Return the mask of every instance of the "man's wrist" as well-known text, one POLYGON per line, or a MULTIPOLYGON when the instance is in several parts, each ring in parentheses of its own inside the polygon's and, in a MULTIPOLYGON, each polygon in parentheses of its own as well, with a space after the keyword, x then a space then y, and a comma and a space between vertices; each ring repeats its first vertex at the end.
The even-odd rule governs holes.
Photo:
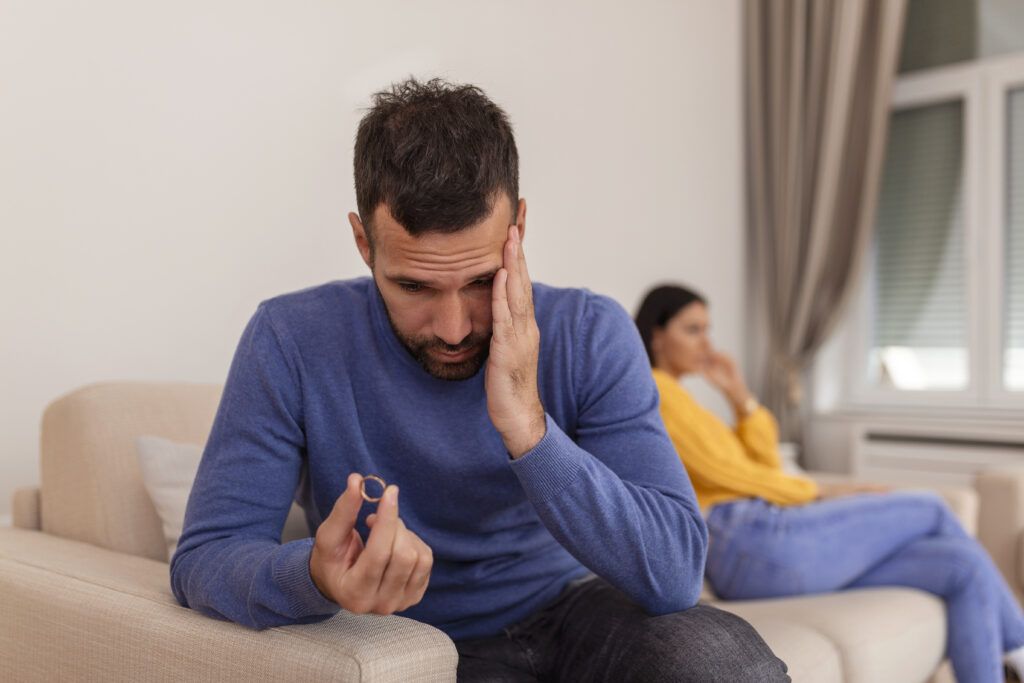
POLYGON ((311 581, 317 590, 323 598, 332 602, 335 602, 327 593, 321 585, 321 583, 318 579, 318 573, 316 569, 316 550, 315 546, 311 548, 308 564, 308 568, 311 581))
POLYGON ((547 433, 546 416, 542 407, 536 415, 527 423, 507 436, 503 435, 503 441, 512 459, 518 459, 537 446, 547 433))

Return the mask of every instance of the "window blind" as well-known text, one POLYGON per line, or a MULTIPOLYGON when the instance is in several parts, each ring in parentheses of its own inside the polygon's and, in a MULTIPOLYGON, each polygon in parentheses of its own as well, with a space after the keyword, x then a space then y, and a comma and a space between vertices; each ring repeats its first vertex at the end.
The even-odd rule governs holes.
POLYGON ((900 74, 998 55, 1019 52, 1024 48, 1024 3, 1019 0, 908 0, 898 70, 900 74))
POLYGON ((1024 87, 1009 91, 1007 98, 1007 177, 1006 194, 1007 222, 1006 226, 1004 319, 1005 340, 1004 383, 1009 389, 1024 390, 1024 87))
POLYGON ((876 223, 873 338, 875 347, 966 348, 967 335, 963 195, 963 101, 953 101, 897 111, 892 114, 876 223))
POLYGON ((978 56, 978 35, 979 9, 977 0, 910 0, 907 5, 898 71, 902 73, 974 59, 978 56))

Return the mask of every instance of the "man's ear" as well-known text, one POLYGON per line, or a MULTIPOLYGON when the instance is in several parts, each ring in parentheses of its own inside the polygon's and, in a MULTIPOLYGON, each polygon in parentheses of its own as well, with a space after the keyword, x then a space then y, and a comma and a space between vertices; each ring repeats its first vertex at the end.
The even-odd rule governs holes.
POLYGON ((373 266, 373 251, 365 227, 357 213, 349 212, 348 218, 352 228, 356 245, 366 265, 372 270, 373 266))
POLYGON ((524 239, 526 227, 526 199, 520 198, 518 204, 517 209, 516 224, 518 228, 520 243, 524 239))

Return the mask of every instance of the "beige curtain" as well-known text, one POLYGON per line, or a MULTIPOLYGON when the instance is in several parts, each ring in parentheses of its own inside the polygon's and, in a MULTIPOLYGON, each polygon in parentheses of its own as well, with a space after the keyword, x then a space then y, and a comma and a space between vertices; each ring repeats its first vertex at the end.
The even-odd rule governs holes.
POLYGON ((872 232, 885 147, 890 90, 896 69, 906 0, 746 0, 744 17, 745 67, 745 108, 749 262, 754 305, 761 323, 751 336, 756 365, 762 369, 761 398, 779 419, 783 438, 799 440, 802 373, 839 321, 854 288, 872 232))

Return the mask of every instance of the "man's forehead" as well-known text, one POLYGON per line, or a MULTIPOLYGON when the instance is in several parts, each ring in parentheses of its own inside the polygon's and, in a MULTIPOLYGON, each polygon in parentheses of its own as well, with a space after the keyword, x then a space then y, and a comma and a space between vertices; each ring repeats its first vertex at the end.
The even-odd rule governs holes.
POLYGON ((400 276, 421 280, 432 275, 457 274, 467 271, 485 272, 499 268, 502 262, 502 251, 507 235, 507 230, 512 221, 508 207, 496 206, 489 217, 477 225, 451 233, 431 231, 414 236, 408 233, 390 214, 382 204, 374 214, 373 235, 378 265, 383 268, 385 276, 394 278, 400 276))

